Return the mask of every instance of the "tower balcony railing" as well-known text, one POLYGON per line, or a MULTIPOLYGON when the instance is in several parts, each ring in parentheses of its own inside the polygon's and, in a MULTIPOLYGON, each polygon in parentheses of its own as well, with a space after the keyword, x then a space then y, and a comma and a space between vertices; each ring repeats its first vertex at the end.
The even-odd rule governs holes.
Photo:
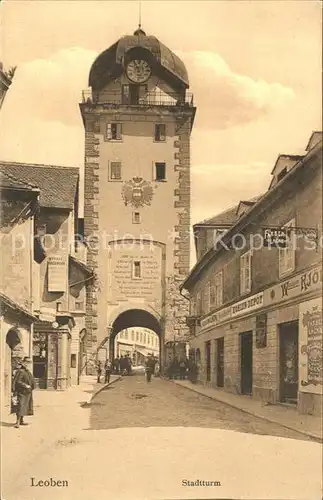
POLYGON ((102 105, 106 104, 111 105, 140 106, 161 106, 194 107, 193 93, 185 93, 185 95, 181 95, 178 93, 148 92, 142 95, 125 95, 118 91, 103 91, 97 92, 89 90, 84 90, 82 93, 82 103, 86 103, 90 105, 102 105))

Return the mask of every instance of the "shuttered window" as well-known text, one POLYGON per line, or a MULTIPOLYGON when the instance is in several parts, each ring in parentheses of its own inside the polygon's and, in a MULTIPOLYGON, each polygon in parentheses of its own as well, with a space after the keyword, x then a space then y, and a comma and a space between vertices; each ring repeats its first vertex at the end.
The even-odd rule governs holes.
POLYGON ((121 166, 121 162, 111 162, 110 167, 110 180, 120 180, 122 179, 121 166))
POLYGON ((240 293, 243 294, 249 293, 251 290, 251 251, 248 251, 240 257, 240 293))
POLYGON ((221 306, 223 302, 223 271, 220 271, 213 276, 210 283, 210 307, 213 308, 217 308, 221 306))
POLYGON ((155 124, 155 141, 158 142, 164 142, 166 139, 166 125, 164 124, 155 124))
POLYGON ((106 135, 106 139, 109 141, 118 141, 122 140, 122 124, 120 123, 109 123, 107 124, 106 135))
MULTIPOLYGON (((295 231, 291 231, 289 235, 287 244, 285 248, 279 248, 279 275, 280 277, 290 273, 295 270, 295 261, 296 239, 295 231)), ((295 227, 295 219, 292 219, 282 227, 287 228, 295 227)))

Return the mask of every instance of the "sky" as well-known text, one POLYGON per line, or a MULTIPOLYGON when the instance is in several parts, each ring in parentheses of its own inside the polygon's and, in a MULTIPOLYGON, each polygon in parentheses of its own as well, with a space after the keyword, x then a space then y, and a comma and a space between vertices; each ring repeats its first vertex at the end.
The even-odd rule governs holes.
MULTIPOLYGON (((268 189, 272 167, 280 153, 302 153, 312 132, 321 128, 321 6, 319 1, 267 0, 152 1, 142 0, 142 26, 146 33, 155 36, 182 58, 187 68, 197 110, 191 145, 192 171, 192 224, 212 216, 242 200, 256 196, 268 189)), ((81 167, 84 159, 84 130, 78 106, 82 89, 87 89, 89 69, 96 56, 124 35, 133 33, 138 24, 138 1, 128 1, 2 0, 0 4, 0 59, 6 67, 17 66, 15 77, 0 113, 0 159, 81 167)))

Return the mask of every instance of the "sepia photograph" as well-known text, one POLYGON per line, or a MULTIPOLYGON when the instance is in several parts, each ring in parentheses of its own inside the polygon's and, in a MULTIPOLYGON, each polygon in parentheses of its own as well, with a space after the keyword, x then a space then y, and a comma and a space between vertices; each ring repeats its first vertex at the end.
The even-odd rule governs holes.
POLYGON ((322 319, 322 1, 315 0, 0 0, 0 260, 1 500, 322 500, 323 341, 322 319))

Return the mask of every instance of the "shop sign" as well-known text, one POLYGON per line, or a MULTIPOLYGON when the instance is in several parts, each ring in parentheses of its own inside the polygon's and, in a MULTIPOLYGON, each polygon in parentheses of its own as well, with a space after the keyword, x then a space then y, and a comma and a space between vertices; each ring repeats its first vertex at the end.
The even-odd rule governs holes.
POLYGON ((231 307, 226 307, 212 314, 206 318, 202 319, 200 323, 202 328, 205 328, 211 326, 216 326, 216 325, 225 321, 231 317, 231 307))
POLYGON ((67 289, 68 269, 67 266, 67 257, 60 255, 52 255, 48 257, 48 292, 65 292, 67 289))
POLYGON ((300 391, 310 393, 322 394, 323 378, 323 365, 322 318, 322 303, 321 299, 313 299, 313 300, 301 303, 299 309, 299 369, 300 391))
POLYGON ((320 289, 322 286, 322 269, 320 266, 309 271, 300 274, 275 286, 270 288, 265 291, 264 304, 266 306, 298 296, 306 292, 312 291, 316 289, 320 289))
POLYGON ((53 322, 56 320, 56 313, 54 309, 45 307, 41 307, 40 310, 39 319, 40 321, 53 322))
POLYGON ((263 292, 261 292, 244 300, 239 302, 232 306, 231 317, 235 317, 242 314, 247 314, 252 311, 257 309, 263 307, 263 292))
POLYGON ((264 247, 277 248, 285 248, 288 244, 290 239, 291 229, 289 228, 264 228, 263 235, 264 247))

